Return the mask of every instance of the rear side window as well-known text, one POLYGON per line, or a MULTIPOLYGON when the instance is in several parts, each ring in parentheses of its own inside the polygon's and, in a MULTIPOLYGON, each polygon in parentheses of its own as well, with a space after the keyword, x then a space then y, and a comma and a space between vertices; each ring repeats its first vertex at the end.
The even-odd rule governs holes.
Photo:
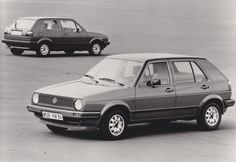
POLYGON ((226 80, 227 78, 222 74, 224 73, 222 73, 212 64, 207 60, 205 59, 199 59, 198 62, 204 70, 209 76, 212 80, 219 80, 217 81, 222 80, 226 80))
POLYGON ((175 79, 177 83, 193 82, 194 82, 194 77, 192 72, 192 68, 191 67, 190 62, 172 62, 172 64, 175 76, 175 79))
POLYGON ((60 31, 60 27, 58 22, 55 20, 47 20, 43 21, 41 28, 42 31, 48 30, 55 31, 60 31))
POLYGON ((192 70, 193 68, 195 82, 199 82, 206 81, 206 76, 205 75, 199 67, 195 62, 191 62, 192 70))
POLYGON ((20 19, 18 20, 9 27, 12 29, 22 29, 31 30, 31 29, 35 23, 36 21, 37 20, 27 19, 20 19))

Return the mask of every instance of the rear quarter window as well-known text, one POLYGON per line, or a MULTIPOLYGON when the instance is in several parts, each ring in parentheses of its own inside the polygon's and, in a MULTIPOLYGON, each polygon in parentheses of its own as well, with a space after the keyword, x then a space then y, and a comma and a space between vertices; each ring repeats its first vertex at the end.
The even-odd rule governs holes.
POLYGON ((197 61, 203 69, 204 72, 208 74, 206 75, 210 76, 208 77, 215 81, 223 80, 227 80, 227 79, 223 73, 212 64, 212 63, 205 59, 201 59, 197 60, 197 61))

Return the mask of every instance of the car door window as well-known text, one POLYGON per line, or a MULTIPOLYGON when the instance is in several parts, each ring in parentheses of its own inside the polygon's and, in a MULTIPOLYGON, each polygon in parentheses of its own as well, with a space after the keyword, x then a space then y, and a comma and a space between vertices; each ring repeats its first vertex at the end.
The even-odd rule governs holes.
POLYGON ((60 20, 63 30, 63 31, 68 32, 77 32, 77 29, 75 23, 71 20, 60 20))
POLYGON ((190 63, 191 62, 185 61, 187 62, 172 62, 172 65, 175 76, 176 83, 183 83, 190 82, 194 82, 194 77, 190 63))
POLYGON ((191 62, 191 65, 193 69, 195 80, 195 82, 199 82, 206 81, 206 77, 204 73, 203 72, 195 62, 191 62))
POLYGON ((55 20, 46 20, 44 21, 43 22, 41 28, 42 31, 47 31, 45 30, 54 31, 60 31, 60 27, 59 23, 55 20))
POLYGON ((156 75, 156 77, 160 80, 158 84, 161 85, 163 85, 170 84, 170 80, 168 67, 166 62, 159 62, 155 63, 152 63, 147 66, 139 82, 139 86, 142 87, 147 87, 147 82, 151 80, 154 75, 156 75))

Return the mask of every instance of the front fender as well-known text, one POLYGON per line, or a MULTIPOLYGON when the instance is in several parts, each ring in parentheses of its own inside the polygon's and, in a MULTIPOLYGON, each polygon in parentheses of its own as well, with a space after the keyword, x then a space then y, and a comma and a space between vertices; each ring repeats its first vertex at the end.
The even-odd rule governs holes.
POLYGON ((111 108, 115 106, 121 106, 126 107, 129 112, 130 112, 130 108, 128 104, 126 102, 119 100, 115 101, 112 101, 107 103, 104 107, 101 112, 101 116, 103 116, 105 113, 107 111, 111 108))

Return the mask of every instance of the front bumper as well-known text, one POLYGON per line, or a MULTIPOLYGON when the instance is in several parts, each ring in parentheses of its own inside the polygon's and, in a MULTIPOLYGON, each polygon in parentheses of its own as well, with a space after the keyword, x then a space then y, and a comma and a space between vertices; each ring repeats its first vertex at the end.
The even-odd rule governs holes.
POLYGON ((28 50, 26 49, 31 50, 29 49, 34 50, 36 47, 36 42, 34 42, 27 40, 16 40, 6 39, 2 39, 2 43, 4 43, 10 48, 19 48, 24 49, 28 50))
POLYGON ((100 112, 82 112, 70 110, 57 109, 53 108, 35 105, 28 105, 27 108, 29 112, 33 112, 35 116, 41 120, 41 122, 46 124, 61 127, 66 128, 72 130, 97 130, 98 128, 100 116, 100 112), (62 114, 63 118, 63 121, 60 121, 51 119, 47 119, 42 117, 42 111, 52 112, 54 113, 58 113, 62 114))

